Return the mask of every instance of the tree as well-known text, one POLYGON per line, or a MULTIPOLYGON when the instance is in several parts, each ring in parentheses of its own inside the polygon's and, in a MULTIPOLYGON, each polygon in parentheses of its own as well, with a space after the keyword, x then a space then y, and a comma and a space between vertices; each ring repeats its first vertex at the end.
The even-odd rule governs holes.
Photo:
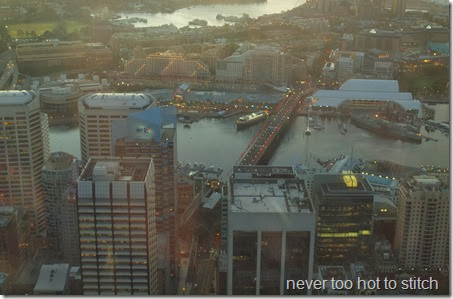
POLYGON ((5 25, 0 23, 0 52, 4 52, 8 50, 11 42, 11 36, 10 36, 6 26, 5 25))

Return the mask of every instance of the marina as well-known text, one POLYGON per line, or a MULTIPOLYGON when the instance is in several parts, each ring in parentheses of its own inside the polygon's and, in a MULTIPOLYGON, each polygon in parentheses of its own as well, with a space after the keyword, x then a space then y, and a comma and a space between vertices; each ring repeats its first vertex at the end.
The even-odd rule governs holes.
MULTIPOLYGON (((309 158, 310 153, 324 161, 336 157, 341 153, 348 153, 352 144, 354 144, 354 156, 360 157, 365 160, 388 160, 405 165, 415 166, 426 165, 439 165, 447 168, 449 164, 449 137, 440 131, 426 132, 424 125, 420 130, 423 135, 438 140, 438 142, 424 140, 420 143, 408 142, 375 134, 365 129, 350 124, 350 120, 346 118, 342 120, 347 128, 347 135, 339 134, 337 119, 333 117, 320 117, 325 130, 319 131, 314 131, 311 136, 306 136, 304 132, 306 128, 307 116, 297 116, 292 123, 278 145, 269 163, 271 165, 292 165, 296 163, 302 163, 312 167, 316 165, 316 159, 309 158), (435 151, 438 155, 430 155, 435 151)), ((238 131, 235 126, 235 117, 228 118, 206 118, 192 123, 190 129, 184 127, 184 123, 177 122, 177 160, 182 161, 201 161, 207 165, 217 165, 224 170, 223 177, 237 160, 241 153, 259 129, 260 126, 252 126, 238 131)), ((80 159, 79 130, 78 126, 55 126, 50 128, 50 135, 51 151, 65 151, 80 159)), ((440 123, 449 120, 448 105, 440 104, 433 106, 436 112, 434 121, 440 123)))

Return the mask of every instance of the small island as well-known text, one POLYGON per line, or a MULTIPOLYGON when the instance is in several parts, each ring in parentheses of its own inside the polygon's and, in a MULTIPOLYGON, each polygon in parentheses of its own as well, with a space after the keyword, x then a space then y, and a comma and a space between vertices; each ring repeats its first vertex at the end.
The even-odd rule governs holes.
POLYGON ((205 20, 199 19, 195 19, 191 21, 190 20, 189 25, 200 26, 207 26, 208 22, 205 20))
POLYGON ((241 16, 243 17, 231 16, 224 16, 220 14, 217 14, 216 19, 219 20, 223 20, 226 22, 236 23, 237 22, 246 22, 250 20, 251 19, 249 15, 245 13, 241 16))

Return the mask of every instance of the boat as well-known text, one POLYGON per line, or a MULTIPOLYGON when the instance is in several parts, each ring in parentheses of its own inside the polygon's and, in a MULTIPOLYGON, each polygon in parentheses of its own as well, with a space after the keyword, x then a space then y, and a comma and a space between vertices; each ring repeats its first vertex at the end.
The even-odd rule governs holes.
POLYGON ((321 118, 319 116, 315 116, 315 118, 313 119, 309 118, 309 121, 313 123, 310 124, 310 127, 316 130, 320 130, 324 129, 324 127, 321 122, 321 118))
POLYGON ((305 134, 307 135, 311 135, 311 131, 310 128, 308 128, 305 130, 305 134))
POLYGON ((347 131, 345 124, 340 122, 339 124, 338 122, 338 129, 340 133, 340 134, 345 135, 347 131))
POLYGON ((250 114, 239 117, 239 118, 236 122, 237 129, 239 129, 247 127, 260 121, 265 119, 267 116, 267 114, 263 111, 258 111, 260 112, 255 112, 250 114))
POLYGON ((311 127, 316 130, 320 130, 324 129, 324 126, 320 124, 313 124, 311 127))

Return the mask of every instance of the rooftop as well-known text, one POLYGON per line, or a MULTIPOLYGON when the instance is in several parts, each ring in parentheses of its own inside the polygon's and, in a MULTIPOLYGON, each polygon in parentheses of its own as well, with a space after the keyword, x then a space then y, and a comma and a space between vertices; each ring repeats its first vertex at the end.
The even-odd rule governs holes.
POLYGON ((401 37, 401 33, 398 31, 397 30, 393 31, 388 30, 372 29, 366 29, 362 31, 361 30, 360 34, 367 35, 377 36, 384 37, 401 37))
POLYGON ((69 270, 69 264, 55 264, 51 265, 42 265, 40 271, 39 276, 33 291, 35 294, 44 293, 63 292, 65 289, 67 281, 69 270))
POLYGON ((295 174, 293 168, 289 166, 264 166, 256 165, 254 166, 233 166, 233 172, 236 177, 275 177, 282 176, 295 177, 295 174))
POLYGON ((26 209, 24 208, 20 208, 9 206, 1 206, 0 209, 0 227, 4 227, 8 226, 14 215, 16 215, 16 219, 22 219, 26 213, 26 209))
POLYGON ((65 152, 53 152, 55 153, 51 153, 50 157, 45 163, 45 167, 44 165, 43 170, 51 171, 62 170, 68 169, 72 164, 73 163, 75 158, 72 155, 65 152))
POLYGON ((33 100, 35 97, 36 99, 36 94, 30 91, 22 90, 16 90, 12 91, 0 91, 0 106, 5 105, 23 105, 27 104, 33 100))
POLYGON ((87 96, 83 98, 87 109, 143 109, 145 108, 154 102, 154 100, 151 95, 140 93, 94 93, 87 96))
POLYGON ((97 159, 90 159, 79 178, 79 181, 144 181, 148 172, 152 160, 149 158, 101 158, 97 159))
POLYGON ((448 190, 448 185, 446 185, 440 180, 436 177, 431 175, 421 175, 417 176, 414 176, 408 179, 406 185, 408 185, 410 189, 417 191, 423 191, 427 190, 434 191, 448 190))
POLYGON ((372 201, 372 189, 365 176, 357 174, 320 174, 314 176, 314 187, 319 199, 324 200, 334 200, 340 198, 348 198, 348 200, 353 200, 356 196, 360 199, 369 195, 372 201))
POLYGON ((386 80, 364 79, 350 79, 345 82, 340 86, 338 90, 345 91, 358 91, 391 92, 399 92, 399 85, 397 80, 386 80))
POLYGON ((6 227, 10 222, 13 216, 15 209, 14 207, 0 207, 0 227, 6 227))
POLYGON ((403 107, 406 110, 421 110, 421 104, 419 100, 414 100, 410 92, 400 92, 399 89, 398 81, 394 80, 381 80, 359 79, 351 79, 342 84, 338 90, 318 90, 310 97, 313 106, 319 106, 338 107, 348 100, 373 101, 391 101, 396 103, 403 107))
POLYGON ((240 167, 234 167, 234 177, 232 177, 232 201, 229 209, 234 212, 271 213, 309 213, 313 211, 311 203, 304 185, 304 181, 300 179, 294 178, 294 173, 291 167, 271 167, 244 166, 240 167), (288 177, 289 173, 293 177, 288 177), (267 169, 267 172, 263 171, 267 169))

